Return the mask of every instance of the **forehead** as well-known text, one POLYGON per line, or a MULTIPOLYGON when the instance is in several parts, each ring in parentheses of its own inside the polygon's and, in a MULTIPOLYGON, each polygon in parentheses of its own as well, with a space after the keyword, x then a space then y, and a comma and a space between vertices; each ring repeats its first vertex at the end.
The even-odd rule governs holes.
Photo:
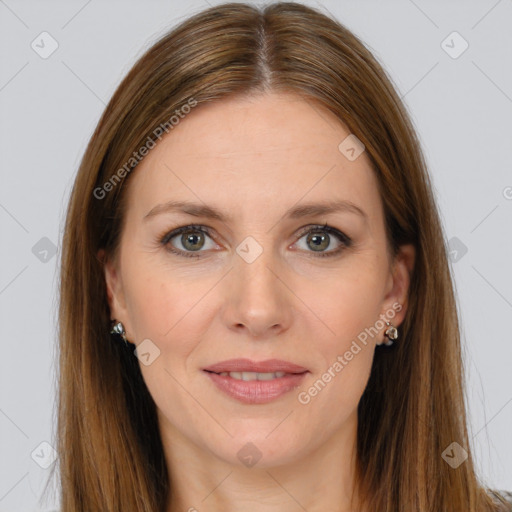
POLYGON ((364 151, 355 159, 349 159, 339 146, 350 134, 349 130, 330 112, 318 104, 293 95, 272 93, 258 96, 228 99, 200 105, 192 109, 144 158, 133 173, 128 193, 128 210, 143 216, 157 204, 174 200, 204 201, 227 211, 236 209, 237 218, 242 219, 247 215, 275 216, 276 211, 282 211, 301 201, 308 202, 347 199, 364 206, 370 218, 379 214, 380 202, 376 180, 368 158, 364 151))

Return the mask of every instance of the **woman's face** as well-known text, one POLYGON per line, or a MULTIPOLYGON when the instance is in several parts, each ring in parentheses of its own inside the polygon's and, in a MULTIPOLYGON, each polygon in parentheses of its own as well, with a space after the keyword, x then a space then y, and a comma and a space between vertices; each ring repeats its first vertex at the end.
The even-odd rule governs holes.
POLYGON ((413 252, 407 245, 395 262, 388 257, 382 205, 375 177, 365 151, 361 153, 341 123, 325 109, 294 96, 273 94, 226 100, 196 107, 153 148, 130 177, 127 211, 118 260, 105 265, 111 316, 124 323, 128 340, 136 344, 143 377, 156 404, 164 446, 179 450, 186 446, 202 457, 213 457, 237 465, 268 467, 294 462, 338 438, 354 439, 358 403, 367 383, 376 345, 384 341, 385 319, 397 326, 403 320, 413 252), (174 231, 189 226, 188 234, 174 231), (326 209, 336 203, 339 209, 326 209))

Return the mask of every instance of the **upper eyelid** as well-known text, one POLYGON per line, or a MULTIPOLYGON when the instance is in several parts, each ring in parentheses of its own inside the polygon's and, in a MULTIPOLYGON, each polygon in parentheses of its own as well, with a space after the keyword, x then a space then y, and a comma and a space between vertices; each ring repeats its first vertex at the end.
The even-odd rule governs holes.
POLYGON ((167 232, 161 239, 163 243, 167 242, 173 238, 182 234, 188 230, 193 232, 195 231, 199 231, 203 232, 212 237, 212 229, 202 225, 185 225, 173 229, 167 232))

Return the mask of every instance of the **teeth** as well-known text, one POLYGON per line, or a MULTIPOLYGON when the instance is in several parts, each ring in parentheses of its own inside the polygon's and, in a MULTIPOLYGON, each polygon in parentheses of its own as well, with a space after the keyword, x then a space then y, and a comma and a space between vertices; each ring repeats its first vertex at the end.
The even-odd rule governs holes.
POLYGON ((259 381, 268 380, 284 377, 287 374, 284 372, 262 373, 256 372, 222 372, 218 375, 224 376, 228 376, 234 379, 239 380, 248 381, 261 380, 259 381))

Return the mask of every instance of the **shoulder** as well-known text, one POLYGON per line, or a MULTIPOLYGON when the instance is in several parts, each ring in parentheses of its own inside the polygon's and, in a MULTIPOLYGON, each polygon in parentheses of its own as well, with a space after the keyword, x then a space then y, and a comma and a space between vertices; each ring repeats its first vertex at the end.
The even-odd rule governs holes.
POLYGON ((496 504, 506 505, 503 509, 504 512, 512 511, 512 492, 505 491, 501 490, 494 490, 488 489, 487 491, 496 504))

